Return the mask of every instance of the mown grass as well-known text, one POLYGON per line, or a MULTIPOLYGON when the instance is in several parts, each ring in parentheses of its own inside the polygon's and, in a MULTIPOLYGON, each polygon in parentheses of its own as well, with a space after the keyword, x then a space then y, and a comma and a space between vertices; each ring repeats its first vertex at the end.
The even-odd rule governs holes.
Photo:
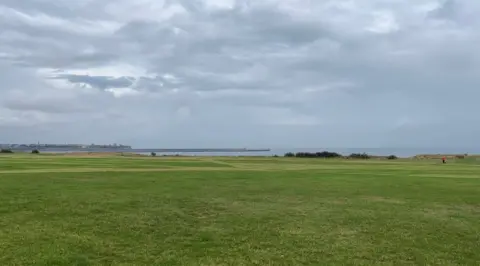
POLYGON ((478 265, 480 261, 480 169, 477 164, 467 163, 440 164, 436 161, 353 161, 271 158, 267 159, 229 158, 128 158, 115 157, 94 158, 39 156, 0 156, 0 265, 478 265), (89 170, 82 172, 59 173, 54 171, 62 168, 89 170), (133 171, 125 172, 107 170, 116 168, 133 171))
POLYGON ((163 160, 137 159, 117 157, 95 158, 56 157, 50 156, 45 157, 41 156, 34 156, 20 156, 0 156, 0 171, 10 169, 14 170, 25 169, 45 169, 68 168, 99 168, 103 167, 128 168, 148 168, 183 167, 214 167, 223 166, 218 163, 201 160, 163 160))

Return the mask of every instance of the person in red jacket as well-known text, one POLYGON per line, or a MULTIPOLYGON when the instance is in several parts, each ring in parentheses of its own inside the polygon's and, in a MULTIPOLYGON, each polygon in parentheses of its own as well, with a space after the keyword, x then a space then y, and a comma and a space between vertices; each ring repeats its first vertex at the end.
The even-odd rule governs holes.
POLYGON ((446 158, 444 155, 442 158, 442 163, 445 164, 446 162, 446 158))

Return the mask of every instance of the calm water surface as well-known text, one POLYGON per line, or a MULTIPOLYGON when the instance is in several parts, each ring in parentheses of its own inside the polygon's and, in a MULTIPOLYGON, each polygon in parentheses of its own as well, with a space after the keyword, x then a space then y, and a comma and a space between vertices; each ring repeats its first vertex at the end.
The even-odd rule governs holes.
MULTIPOLYGON (((174 151, 167 151, 160 149, 137 149, 125 150, 124 152, 142 154, 149 154, 154 151, 158 156, 167 155, 198 156, 272 156, 276 155, 281 156, 288 152, 319 152, 323 151, 336 152, 344 155, 348 155, 352 153, 366 153, 370 155, 384 156, 393 155, 401 157, 408 157, 420 154, 480 154, 480 148, 302 148, 289 148, 291 149, 284 148, 280 149, 272 149, 269 151, 232 151, 222 152, 218 151, 214 152, 206 151, 186 151, 182 150, 174 151)), ((61 151, 57 150, 47 150, 42 152, 63 153, 76 152, 80 151, 71 151, 65 150, 61 151)), ((103 149, 99 150, 89 151, 90 152, 122 152, 121 150, 114 150, 103 149)))

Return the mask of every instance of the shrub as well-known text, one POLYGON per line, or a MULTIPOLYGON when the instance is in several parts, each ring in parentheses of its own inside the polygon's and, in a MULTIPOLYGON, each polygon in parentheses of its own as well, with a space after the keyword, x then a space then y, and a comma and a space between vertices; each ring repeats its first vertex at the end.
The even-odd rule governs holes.
POLYGON ((309 153, 311 152, 299 152, 295 154, 294 154, 290 152, 285 154, 285 157, 289 157, 308 158, 338 158, 342 157, 342 155, 334 152, 322 151, 324 152, 309 153))
POLYGON ((33 149, 31 153, 34 154, 38 154, 41 152, 37 149, 34 149, 34 151, 33 149))
POLYGON ((334 152, 322 151, 324 152, 319 152, 315 153, 316 157, 323 158, 339 158, 343 156, 339 154, 334 152))
POLYGON ((279 157, 279 156, 275 154, 275 155, 272 156, 276 158, 278 157, 279 157))
POLYGON ((391 155, 386 158, 389 160, 394 160, 398 159, 398 157, 394 155, 391 155))
POLYGON ((349 158, 358 159, 370 159, 370 156, 368 154, 364 153, 354 153, 350 154, 349 158))
POLYGON ((2 149, 1 148, 0 153, 12 153, 14 152, 10 149, 2 149))
POLYGON ((151 152, 151 156, 154 157, 156 156, 156 153, 155 152, 151 152))

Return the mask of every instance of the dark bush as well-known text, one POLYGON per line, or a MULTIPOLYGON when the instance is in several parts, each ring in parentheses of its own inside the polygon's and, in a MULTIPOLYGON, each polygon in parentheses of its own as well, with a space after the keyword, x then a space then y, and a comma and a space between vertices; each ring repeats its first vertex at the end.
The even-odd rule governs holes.
POLYGON ((13 153, 13 151, 9 149, 2 149, 1 148, 0 153, 13 153))
POLYGON ((41 152, 37 149, 34 149, 34 151, 33 149, 31 153, 34 154, 38 154, 41 152))
POLYGON ((272 156, 276 158, 278 157, 279 157, 279 156, 275 154, 275 155, 272 156))
POLYGON ((394 160, 398 159, 398 157, 394 155, 391 155, 386 158, 389 160, 394 160))
POLYGON ((349 158, 356 159, 370 159, 370 156, 368 154, 364 153, 353 153, 349 155, 349 158))
POLYGON ((289 157, 308 158, 338 158, 342 157, 342 155, 334 152, 322 151, 324 152, 309 153, 311 152, 299 152, 295 154, 294 154, 290 152, 285 154, 285 157, 289 157))
POLYGON ((155 152, 151 152, 151 156, 154 157, 157 155, 155 152))
POLYGON ((342 155, 334 152, 322 151, 324 152, 318 152, 316 153, 316 157, 323 158, 338 158, 342 157, 342 155))

